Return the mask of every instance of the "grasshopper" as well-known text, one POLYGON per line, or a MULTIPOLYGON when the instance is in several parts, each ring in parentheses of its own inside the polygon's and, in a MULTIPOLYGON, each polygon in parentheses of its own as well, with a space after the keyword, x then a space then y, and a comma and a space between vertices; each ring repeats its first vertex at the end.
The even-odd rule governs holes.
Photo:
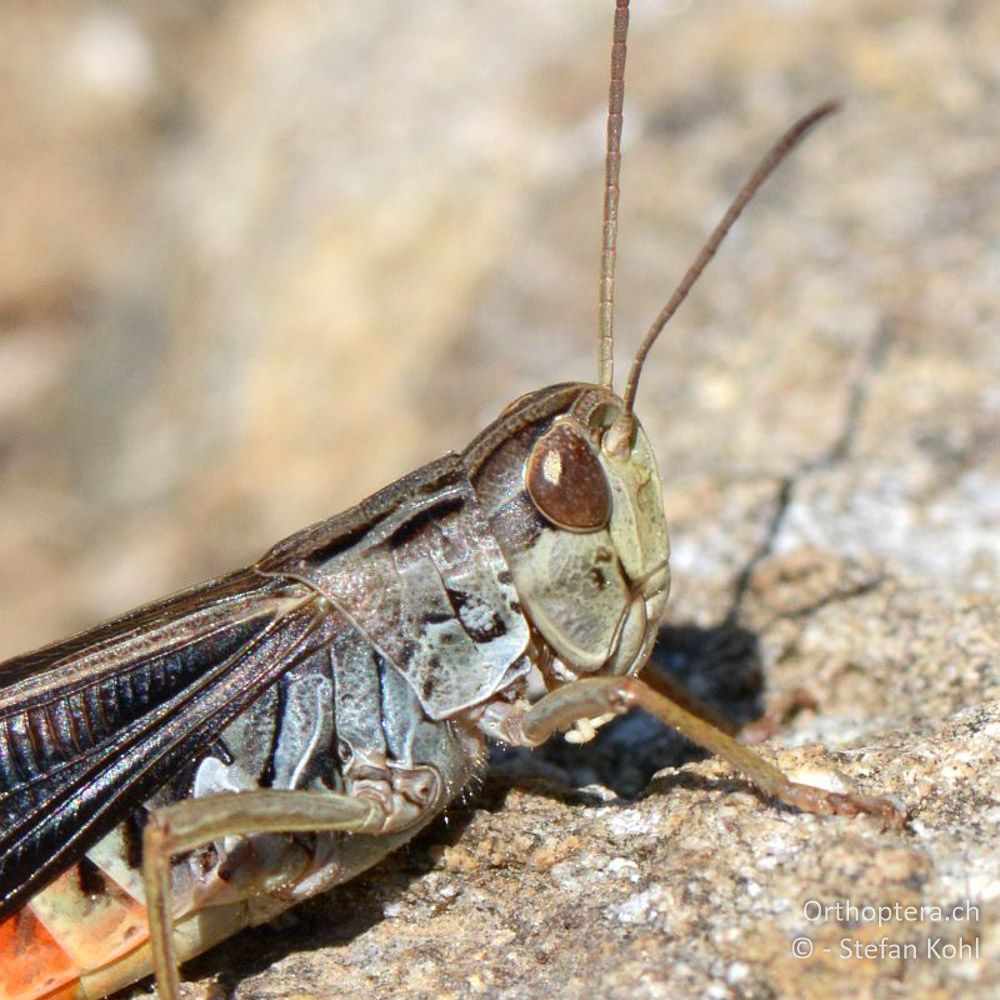
POLYGON ((755 191, 812 126, 836 108, 825 104, 798 121, 774 146, 737 196, 641 344, 621 397, 613 389, 614 282, 628 0, 615 0, 599 306, 598 382, 556 384, 516 399, 459 454, 450 454, 402 478, 349 510, 281 541, 254 565, 144 607, 78 636, 0 664, 0 1000, 94 1000, 153 973, 163 1000, 179 998, 178 962, 370 867, 427 825, 483 768, 487 738, 531 748, 564 730, 583 740, 604 720, 639 706, 742 771, 759 790, 789 805, 818 814, 872 814, 899 828, 906 814, 886 799, 831 792, 793 782, 761 757, 689 708, 662 682, 637 678, 653 647, 669 590, 668 537, 655 454, 633 410, 639 378, 648 352, 755 191), (529 699, 532 678, 546 693, 529 699))

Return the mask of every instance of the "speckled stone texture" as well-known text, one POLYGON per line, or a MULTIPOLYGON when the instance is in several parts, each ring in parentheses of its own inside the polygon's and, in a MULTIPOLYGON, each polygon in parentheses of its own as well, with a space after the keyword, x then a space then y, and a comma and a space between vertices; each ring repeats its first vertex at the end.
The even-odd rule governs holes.
MULTIPOLYGON (((911 828, 892 835, 870 821, 804 817, 757 798, 737 776, 642 718, 621 720, 590 746, 499 756, 483 787, 406 850, 366 876, 190 964, 188 998, 467 997, 995 997, 1000 991, 1000 635, 1000 339, 997 335, 1000 132, 996 110, 1000 7, 971 0, 635 0, 627 81, 619 294, 619 369, 758 155, 800 112, 833 95, 846 104, 777 174, 740 224, 646 366, 638 410, 659 453, 674 541, 675 590, 656 660, 718 710, 745 724, 804 690, 816 705, 787 720, 761 752, 804 780, 885 792, 912 809, 911 828)), ((516 395, 547 382, 592 378, 610 0, 375 2, 7 3, 0 10, 0 655, 13 654, 254 558, 272 542, 466 441, 516 395)))

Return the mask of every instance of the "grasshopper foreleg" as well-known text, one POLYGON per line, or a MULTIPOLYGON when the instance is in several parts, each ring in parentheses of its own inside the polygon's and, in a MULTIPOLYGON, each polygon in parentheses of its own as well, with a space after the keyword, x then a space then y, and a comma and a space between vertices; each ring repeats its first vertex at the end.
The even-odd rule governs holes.
POLYGON ((623 714, 633 708, 641 708, 680 732, 697 745, 721 757, 740 770, 760 791, 802 811, 826 815, 854 816, 862 813, 877 816, 890 828, 902 829, 908 816, 888 799, 835 792, 792 781, 775 766, 719 728, 693 714, 666 695, 634 677, 596 677, 581 679, 549 693, 528 709, 522 717, 520 726, 525 742, 530 745, 540 744, 557 732, 571 727, 577 720, 598 717, 607 713, 623 714))

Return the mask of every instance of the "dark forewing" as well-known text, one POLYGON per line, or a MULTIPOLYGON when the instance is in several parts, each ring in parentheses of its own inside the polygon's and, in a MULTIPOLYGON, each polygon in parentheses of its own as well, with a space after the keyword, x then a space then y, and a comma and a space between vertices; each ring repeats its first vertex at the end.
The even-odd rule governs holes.
POLYGON ((489 530, 461 460, 453 454, 412 473, 342 514, 282 541, 253 567, 138 610, 73 639, 0 664, 0 919, 17 908, 186 766, 206 753, 226 727, 288 669, 331 643, 345 622, 404 677, 430 720, 439 720, 484 700, 528 669, 524 654, 530 634, 505 561, 489 530))
POLYGON ((0 664, 0 919, 8 915, 65 868, 80 858, 94 843, 212 743, 227 724, 295 662, 330 641, 332 624, 309 587, 245 570, 141 609, 72 639, 0 664))

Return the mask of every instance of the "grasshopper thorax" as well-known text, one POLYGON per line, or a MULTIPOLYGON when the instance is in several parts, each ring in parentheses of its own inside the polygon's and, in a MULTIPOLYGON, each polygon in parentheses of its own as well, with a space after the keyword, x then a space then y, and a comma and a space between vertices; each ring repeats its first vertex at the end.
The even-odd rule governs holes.
POLYGON ((653 645, 669 588, 668 541, 660 481, 653 452, 637 420, 625 448, 614 437, 624 405, 619 396, 600 386, 576 383, 557 385, 522 396, 472 442, 464 456, 469 475, 494 535, 509 566, 525 614, 533 630, 535 661, 550 682, 568 681, 587 674, 632 674, 640 669, 653 645))

